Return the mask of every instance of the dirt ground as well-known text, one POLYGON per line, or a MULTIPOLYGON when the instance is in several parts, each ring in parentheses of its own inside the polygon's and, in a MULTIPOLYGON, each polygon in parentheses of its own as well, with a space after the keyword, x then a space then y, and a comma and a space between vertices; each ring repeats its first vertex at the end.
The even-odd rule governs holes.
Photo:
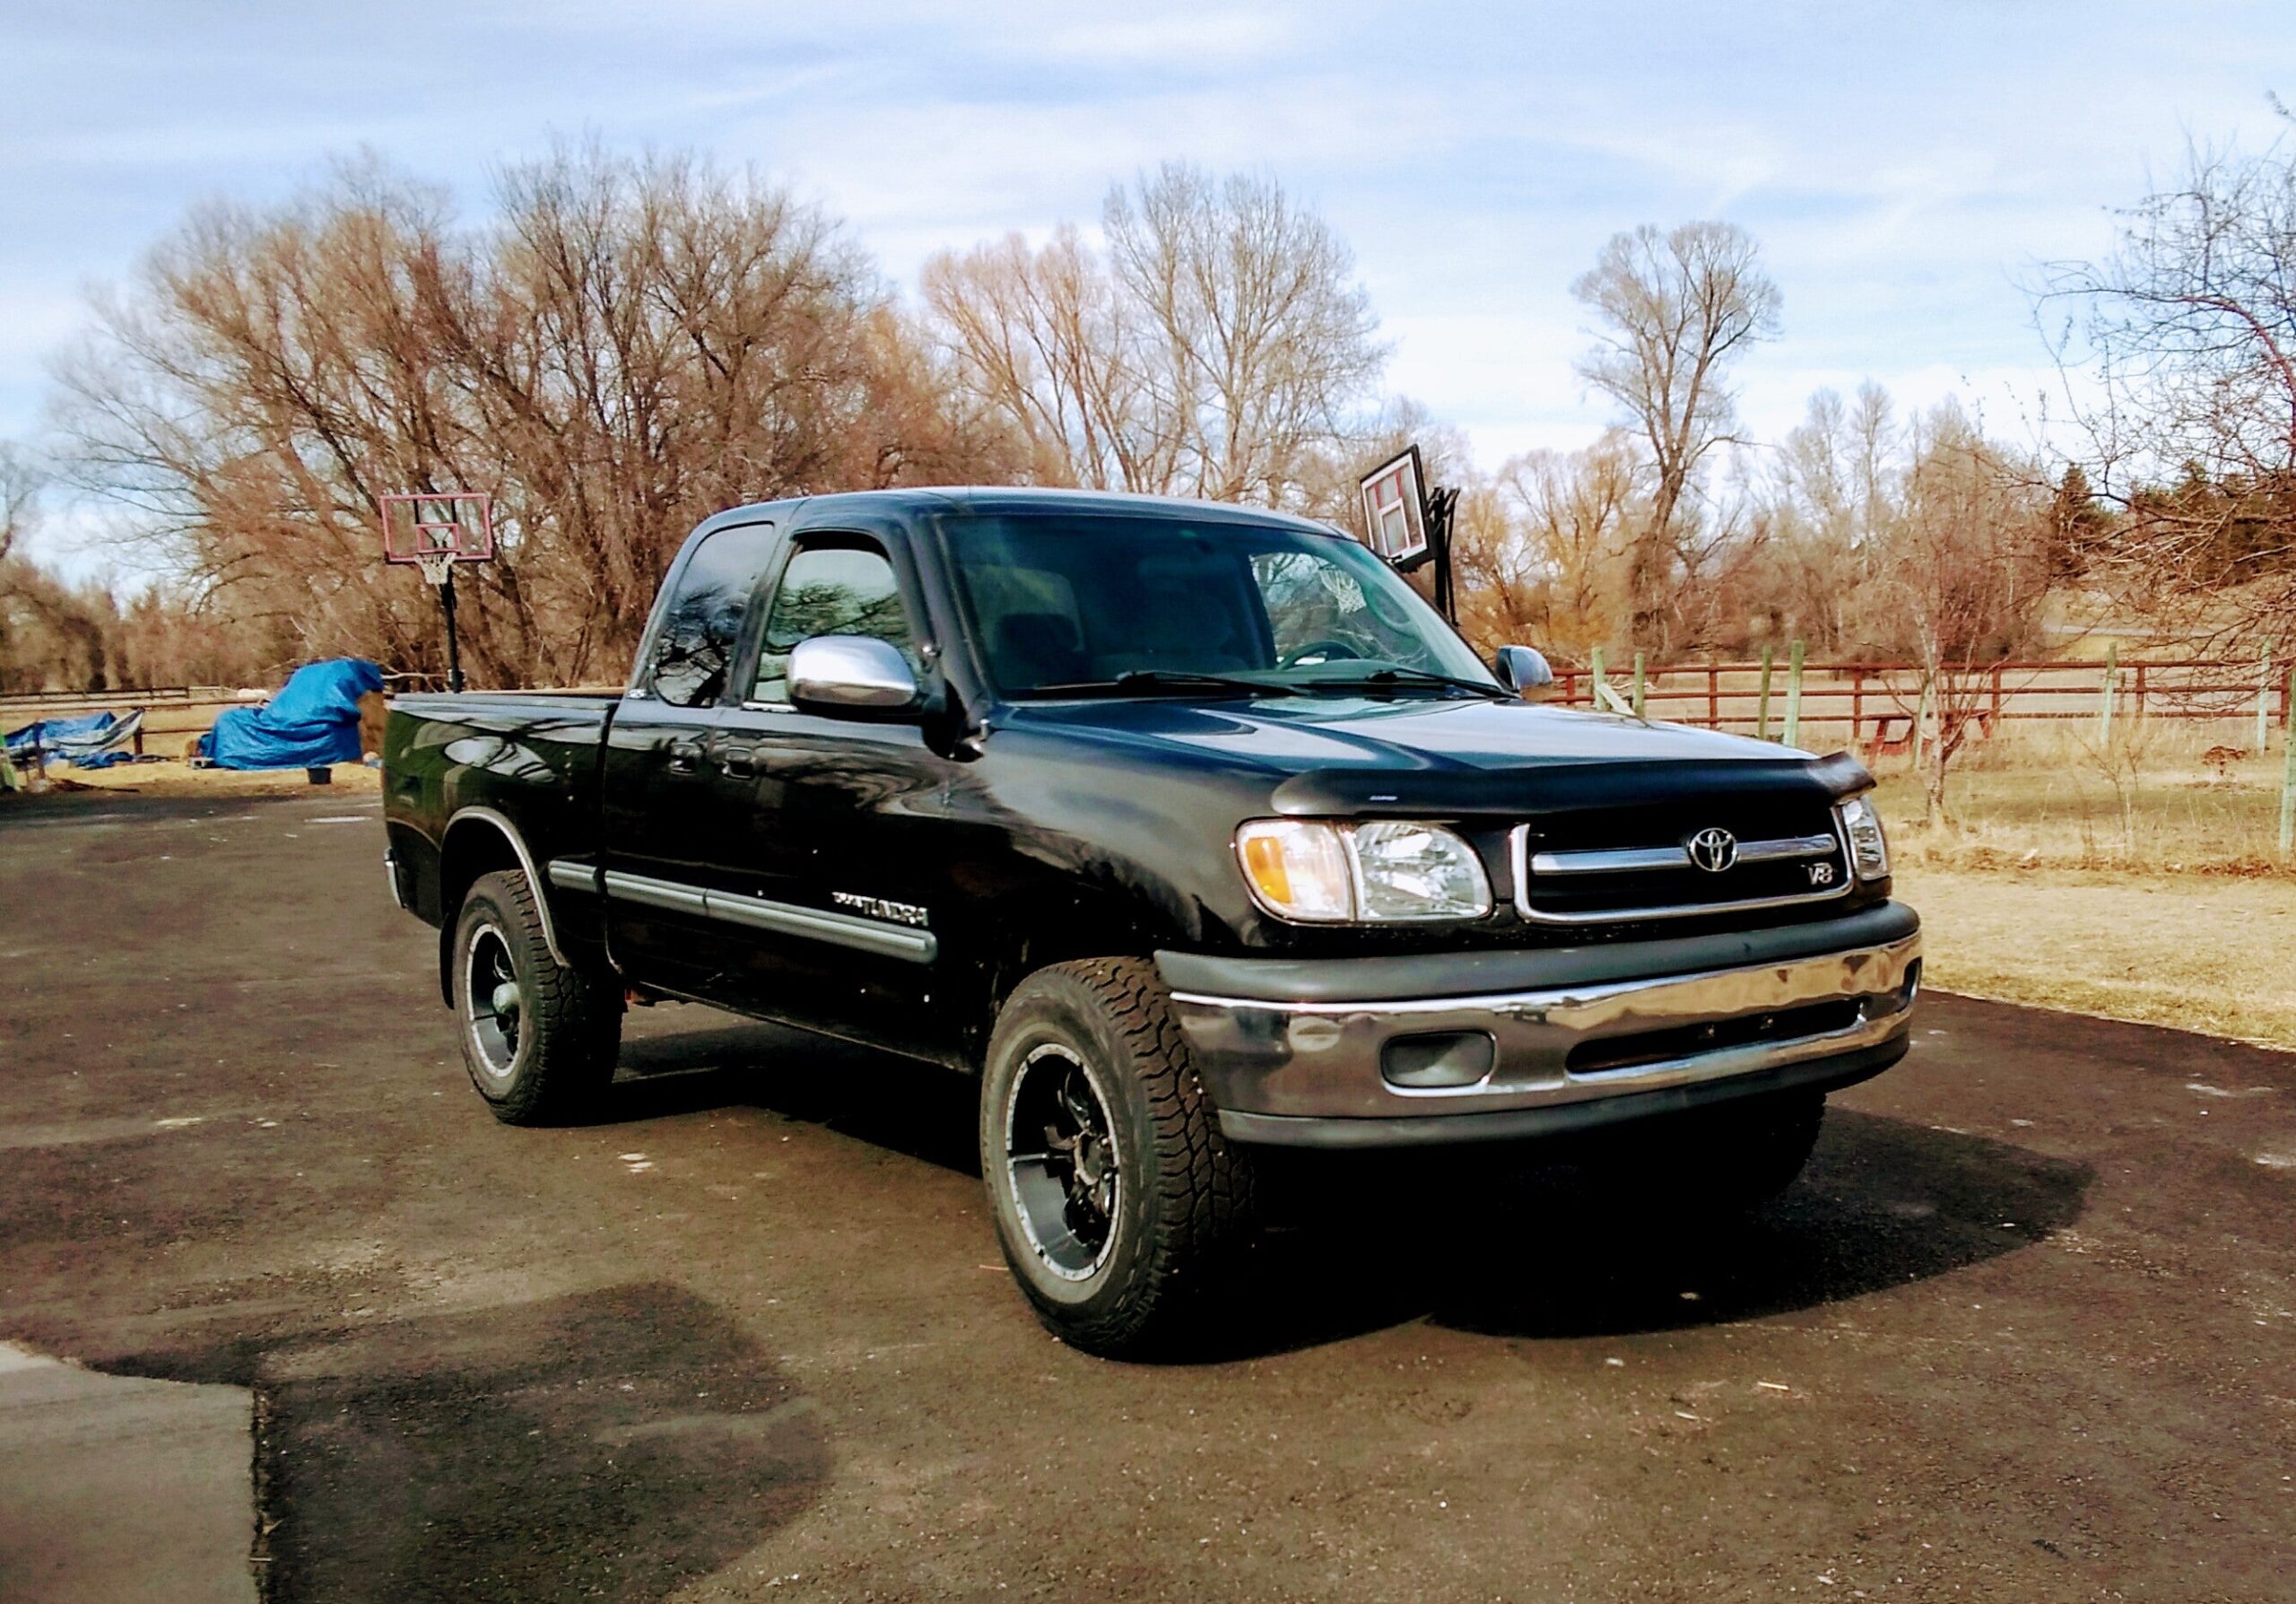
POLYGON ((305 770, 242 771, 192 766, 179 759, 164 759, 96 770, 55 767, 48 771, 57 791, 66 795, 80 793, 130 794, 158 798, 294 796, 333 791, 369 795, 380 793, 380 771, 360 764, 340 764, 330 769, 328 785, 314 788, 305 770))
POLYGON ((1490 1183, 1481 1164, 1294 1176, 1284 1217, 1228 1297, 1220 1342, 1183 1364, 1114 1365, 1063 1348, 1032 1321, 996 1259, 974 1164, 968 1081, 691 1008, 638 1013, 610 1107, 586 1127, 515 1131, 491 1121, 466 1084, 436 990, 432 933, 387 905, 374 798, 48 798, 0 807, 0 907, 39 913, 0 932, 0 1338, 114 1373, 250 1387, 260 1570, 272 1600, 757 1598, 2283 1600, 2296 1509, 2296 1059, 2172 1032, 1931 996, 1906 1064, 1836 1099, 1811 1169, 1783 1200, 1750 1220, 1622 1234, 1562 1186, 1490 1183))

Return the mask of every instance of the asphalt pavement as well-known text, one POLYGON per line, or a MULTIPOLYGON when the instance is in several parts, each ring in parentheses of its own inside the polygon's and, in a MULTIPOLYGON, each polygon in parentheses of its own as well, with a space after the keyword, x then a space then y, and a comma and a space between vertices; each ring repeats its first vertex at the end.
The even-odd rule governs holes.
POLYGON ((998 1260, 973 1159, 969 1084, 933 1070, 685 1007, 633 1014, 622 1077, 598 1122, 519 1131, 489 1119, 465 1080, 435 981, 435 937, 387 902, 374 798, 276 800, 16 799, 0 817, 0 1341, 69 1363, 43 1416, 0 1374, 0 1596, 100 1598, 138 1555, 275 1600, 1138 1598, 2287 1600, 2296 1556, 2296 1059, 2163 1031, 1939 997, 1926 999, 1909 1060, 1835 1101, 1811 1169, 1781 1201, 1742 1224, 1631 1231, 1565 1182, 1492 1185, 1465 1164, 1297 1175, 1213 1343, 1181 1364, 1112 1364, 1059 1346, 1030 1316, 998 1260), (136 1378, 139 1438, 105 1425, 105 1377, 136 1378), (156 1426, 196 1421, 198 1457, 156 1426))

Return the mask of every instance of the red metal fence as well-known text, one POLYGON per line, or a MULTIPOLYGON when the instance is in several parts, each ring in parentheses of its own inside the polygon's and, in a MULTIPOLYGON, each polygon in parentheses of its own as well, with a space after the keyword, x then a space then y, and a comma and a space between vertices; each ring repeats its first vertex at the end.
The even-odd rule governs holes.
MULTIPOLYGON (((2291 717, 2289 680, 2265 661, 2180 660, 2118 663, 2007 662, 1947 676, 1951 693, 1933 696, 1933 706, 1990 728, 2000 720, 2098 719, 2109 671, 2113 676, 2115 715, 2254 721, 2260 697, 2269 721, 2284 729, 2291 717)), ((1846 727, 1851 745, 1868 739, 1892 745, 1906 737, 1923 702, 1921 669, 1911 664, 1805 663, 1796 698, 1787 665, 1774 664, 1765 689, 1760 663, 1674 664, 1645 671, 1641 693, 1650 718, 1712 728, 1779 733, 1795 700, 1801 726, 1846 727)), ((1585 707, 1595 704, 1592 669, 1557 669, 1558 703, 1585 707)), ((1630 704, 1634 697, 1633 672, 1610 668, 1603 676, 1611 693, 1630 704)))

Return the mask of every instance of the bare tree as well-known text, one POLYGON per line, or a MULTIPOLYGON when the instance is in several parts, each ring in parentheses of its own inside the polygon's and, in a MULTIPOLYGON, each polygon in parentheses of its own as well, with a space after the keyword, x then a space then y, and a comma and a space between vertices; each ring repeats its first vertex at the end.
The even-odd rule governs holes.
POLYGON ((1531 452, 1504 464, 1493 486, 1475 489, 1463 501, 1455 541, 1464 623, 1485 645, 1526 641, 1572 662, 1587 662, 1593 648, 1618 641, 1626 620, 1625 566, 1633 527, 1642 510, 1636 464, 1627 440, 1613 434, 1581 452, 1531 452))
POLYGON ((1924 747, 1926 816, 1946 819, 1946 783, 1951 766, 1986 729, 1993 690, 1989 669, 2036 647, 2042 603, 2054 580, 2045 501, 2033 490, 2031 466, 2013 461, 1949 401, 1921 422, 1910 439, 1897 503, 1876 532, 1874 624, 1909 647, 1920 667, 1920 695, 1905 711, 1918 718, 1925 702, 1934 719, 1934 734, 1924 747))
POLYGON ((1731 366, 1752 344, 1777 332, 1781 301, 1778 289, 1758 265, 1756 242, 1735 224, 1695 221, 1665 231, 1648 225, 1611 239, 1594 268, 1572 283, 1572 294, 1597 318, 1597 344, 1578 364, 1582 378, 1617 402, 1648 454, 1649 489, 1642 524, 1631 544, 1627 578, 1632 640, 1664 651, 1682 631, 1683 598, 1696 577, 1720 551, 1728 529, 1700 529, 1694 504, 1709 457, 1732 439, 1735 397, 1727 381, 1731 366))
POLYGON ((1102 215, 1114 273, 1144 316, 1145 371, 1151 393, 1179 434, 1178 479, 1194 493, 1215 500, 1286 505, 1309 471, 1305 460, 1347 433, 1351 411, 1365 399, 1385 362, 1367 296, 1352 283, 1353 254, 1320 218, 1294 204, 1273 179, 1237 174, 1218 180, 1191 165, 1167 162, 1156 173, 1110 193, 1102 215))
POLYGON ((2117 249, 2102 261, 2060 263, 2047 272, 2037 300, 2045 332, 2067 373, 2066 401, 2093 492, 2119 514, 2110 538, 2091 543, 2098 573, 2136 599, 2165 603, 2187 623, 2211 631, 2296 641, 2296 144, 2285 137, 2257 155, 2193 148, 2181 178, 2126 212, 2117 249))
POLYGON ((1035 251, 1018 237, 932 258, 921 277, 922 298, 961 390, 1025 442, 1028 472, 1041 482, 1252 502, 1331 515, 1344 504, 1337 488, 1378 427, 1365 419, 1385 354, 1347 248, 1318 217, 1295 205, 1273 180, 1238 175, 1217 180, 1192 167, 1174 164, 1109 193, 1103 216, 1107 249, 1098 252, 1067 224, 1035 251))
POLYGON ((1045 483, 1152 493, 1176 488, 1181 437, 1178 421, 1152 391, 1140 308, 1072 225, 1063 224, 1042 249, 1032 252, 1017 233, 963 253, 944 252, 926 262, 920 279, 921 295, 954 360, 959 383, 1006 421, 1027 443, 1031 475, 1045 483))
POLYGON ((786 493, 962 476, 996 432, 961 428, 935 407, 940 376, 863 259, 831 222, 751 174, 728 176, 691 154, 626 160, 589 146, 506 171, 490 227, 455 229, 444 196, 369 165, 347 168, 324 188, 274 213, 206 210, 155 253, 129 295, 100 307, 100 333, 62 374, 63 421, 79 480, 139 510, 142 529, 247 628, 274 632, 288 656, 358 649, 403 667, 437 667, 440 656, 436 606, 412 577, 380 569, 376 510, 385 492, 484 489, 495 495, 501 560, 465 576, 465 650, 482 684, 619 676, 666 561, 694 520, 726 505, 786 493))

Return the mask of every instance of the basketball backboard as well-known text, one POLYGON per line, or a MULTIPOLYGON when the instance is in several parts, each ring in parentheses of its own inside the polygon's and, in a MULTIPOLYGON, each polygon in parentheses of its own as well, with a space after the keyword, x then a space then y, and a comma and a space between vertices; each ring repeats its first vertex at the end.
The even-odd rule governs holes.
POLYGON ((1419 449, 1414 444, 1364 476, 1359 483, 1370 547, 1399 571, 1416 567, 1431 554, 1427 530, 1423 470, 1419 449))
POLYGON ((496 555, 490 496, 481 493, 392 493, 380 497, 385 560, 388 562, 422 565, 427 569, 440 562, 487 562, 496 555))

